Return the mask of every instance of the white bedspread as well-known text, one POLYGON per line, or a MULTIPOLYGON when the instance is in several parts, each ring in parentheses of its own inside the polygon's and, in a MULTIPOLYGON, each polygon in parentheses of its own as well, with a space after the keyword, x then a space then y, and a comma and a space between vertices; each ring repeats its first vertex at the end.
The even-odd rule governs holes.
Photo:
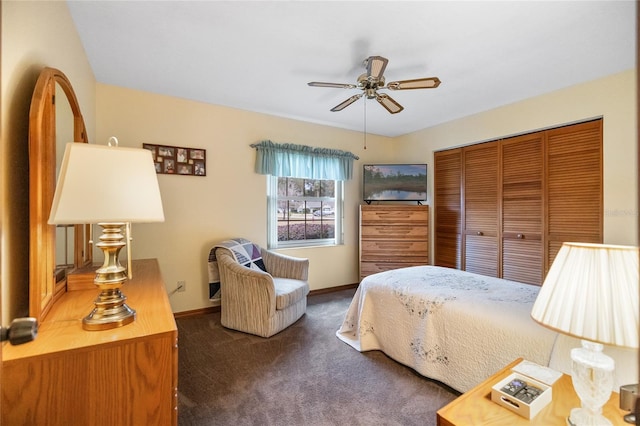
POLYGON ((380 350, 393 359, 414 369, 424 376, 440 381, 461 392, 467 391, 518 357, 543 365, 548 365, 557 333, 540 326, 531 319, 530 312, 540 287, 473 274, 453 269, 430 266, 419 266, 388 271, 366 277, 361 283, 346 314, 343 324, 337 332, 337 337, 359 351, 380 350))

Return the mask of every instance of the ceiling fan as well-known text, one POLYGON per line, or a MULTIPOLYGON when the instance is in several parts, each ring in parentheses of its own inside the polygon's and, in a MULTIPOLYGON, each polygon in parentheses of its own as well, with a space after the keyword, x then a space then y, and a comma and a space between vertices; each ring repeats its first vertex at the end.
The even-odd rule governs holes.
POLYGON ((407 80, 403 80, 390 82, 385 86, 385 79, 383 74, 389 60, 380 56, 370 56, 362 62, 367 71, 359 76, 357 80, 357 84, 350 84, 319 82, 309 82, 308 85, 314 87, 322 87, 352 89, 358 88, 364 92, 352 96, 331 109, 334 112, 340 111, 355 102, 363 96, 369 99, 375 99, 386 109, 392 114, 402 111, 405 108, 388 95, 384 93, 379 93, 378 90, 382 89, 397 90, 420 89, 437 88, 441 82, 438 77, 431 77, 407 80))

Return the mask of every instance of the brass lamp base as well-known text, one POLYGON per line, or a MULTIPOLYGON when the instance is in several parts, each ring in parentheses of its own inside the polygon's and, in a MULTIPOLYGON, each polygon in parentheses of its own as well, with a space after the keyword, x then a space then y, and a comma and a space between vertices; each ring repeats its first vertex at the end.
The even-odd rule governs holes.
POLYGON ((96 272, 94 283, 101 291, 94 303, 95 307, 91 313, 83 319, 83 329, 91 331, 105 330, 120 327, 131 323, 135 320, 136 312, 125 304, 126 297, 120 290, 127 278, 126 270, 120 263, 118 259, 119 252, 126 245, 121 230, 125 223, 100 223, 104 233, 100 236, 100 242, 95 245, 104 251, 104 263, 96 272))
POLYGON ((115 291, 103 290, 99 295, 95 302, 96 306, 91 313, 83 319, 83 329, 91 331, 97 331, 115 328, 129 324, 135 320, 136 312, 125 303, 126 297, 117 288, 115 291))

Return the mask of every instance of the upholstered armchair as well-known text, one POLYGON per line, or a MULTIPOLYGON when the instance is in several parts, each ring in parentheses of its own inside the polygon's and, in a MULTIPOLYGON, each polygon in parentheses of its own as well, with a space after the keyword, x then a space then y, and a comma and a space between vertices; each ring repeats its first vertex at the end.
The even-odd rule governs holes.
POLYGON ((241 264, 245 259, 238 259, 238 254, 229 248, 217 247, 215 253, 220 276, 221 304, 221 323, 225 327, 264 337, 269 337, 281 331, 295 322, 306 312, 307 296, 309 292, 308 277, 309 260, 284 255, 253 245, 254 250, 260 250, 262 265, 256 262, 241 264))

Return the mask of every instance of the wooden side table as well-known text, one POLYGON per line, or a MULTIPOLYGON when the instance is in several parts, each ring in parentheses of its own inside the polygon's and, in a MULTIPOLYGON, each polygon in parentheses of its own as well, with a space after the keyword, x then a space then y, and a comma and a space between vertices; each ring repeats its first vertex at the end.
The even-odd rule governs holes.
MULTIPOLYGON (((519 358, 474 388, 463 394, 437 412, 437 426, 461 426, 466 425, 473 426, 484 425, 499 426, 538 425, 542 426, 559 425, 567 425, 566 420, 570 413, 571 409, 580 406, 580 400, 573 388, 571 377, 565 374, 553 384, 552 401, 533 418, 529 420, 497 404, 491 400, 491 389, 494 384, 511 374, 511 369, 523 360, 519 358)), ((624 422, 623 417, 627 412, 619 409, 619 396, 618 392, 612 392, 611 397, 603 408, 603 414, 615 425, 630 425, 624 422)))

